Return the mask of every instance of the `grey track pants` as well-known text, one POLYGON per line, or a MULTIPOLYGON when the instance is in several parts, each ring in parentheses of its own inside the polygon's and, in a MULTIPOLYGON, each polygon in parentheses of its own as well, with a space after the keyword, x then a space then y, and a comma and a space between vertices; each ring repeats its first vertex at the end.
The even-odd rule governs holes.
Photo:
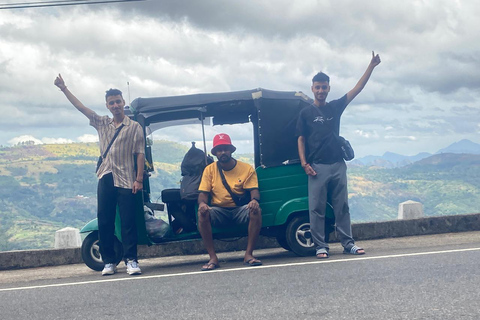
POLYGON ((350 215, 349 211, 346 169, 346 165, 344 161, 331 164, 311 164, 312 168, 316 171, 317 176, 308 176, 309 215, 312 235, 317 250, 323 248, 328 249, 328 245, 325 241, 325 219, 327 200, 328 199, 333 208, 336 224, 336 228, 341 240, 342 246, 347 249, 351 248, 355 244, 352 236, 350 215))

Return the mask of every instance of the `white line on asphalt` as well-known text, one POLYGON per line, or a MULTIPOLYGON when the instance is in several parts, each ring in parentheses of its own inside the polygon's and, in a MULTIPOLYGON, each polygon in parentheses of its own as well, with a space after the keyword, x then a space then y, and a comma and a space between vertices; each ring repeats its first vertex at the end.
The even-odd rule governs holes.
POLYGON ((324 260, 317 260, 304 262, 270 265, 266 265, 251 267, 247 266, 239 268, 223 269, 219 269, 208 271, 198 271, 181 273, 144 276, 136 276, 125 278, 104 279, 100 280, 65 283, 44 285, 21 287, 8 288, 0 289, 0 292, 26 290, 45 288, 59 287, 101 283, 140 280, 184 276, 188 275, 211 274, 215 273, 263 269, 270 268, 275 268, 293 266, 298 266, 316 264, 351 262, 370 260, 393 258, 417 256, 437 254, 453 253, 473 251, 479 251, 480 248, 468 248, 466 249, 459 249, 439 251, 424 252, 403 254, 378 256, 366 256, 352 257, 352 259, 324 260))

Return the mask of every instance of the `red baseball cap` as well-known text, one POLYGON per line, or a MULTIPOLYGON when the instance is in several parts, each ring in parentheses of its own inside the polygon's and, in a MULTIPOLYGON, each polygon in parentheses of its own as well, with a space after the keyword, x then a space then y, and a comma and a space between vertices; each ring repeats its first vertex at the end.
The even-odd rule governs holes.
POLYGON ((216 150, 215 151, 216 147, 223 145, 227 145, 230 146, 232 154, 236 149, 236 147, 232 145, 231 140, 231 139, 228 134, 222 133, 220 133, 216 135, 213 140, 213 148, 211 149, 211 153, 214 154, 215 154, 216 150))

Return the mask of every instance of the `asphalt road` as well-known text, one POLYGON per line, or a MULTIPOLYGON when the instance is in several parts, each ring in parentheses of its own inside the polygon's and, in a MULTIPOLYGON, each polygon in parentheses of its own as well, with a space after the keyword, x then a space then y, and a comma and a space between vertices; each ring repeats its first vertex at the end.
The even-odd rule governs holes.
POLYGON ((243 267, 242 252, 220 254, 221 268, 214 271, 202 272, 198 270, 206 259, 206 255, 149 259, 140 261, 143 276, 126 275, 124 266, 119 267, 119 274, 104 277, 82 265, 74 265, 0 272, 0 314, 3 319, 255 319, 480 319, 480 232, 464 233, 367 241, 359 243, 368 253, 363 256, 346 256, 338 244, 332 244, 330 259, 318 260, 313 257, 298 257, 281 249, 258 250, 255 255, 265 263, 260 267, 243 267))

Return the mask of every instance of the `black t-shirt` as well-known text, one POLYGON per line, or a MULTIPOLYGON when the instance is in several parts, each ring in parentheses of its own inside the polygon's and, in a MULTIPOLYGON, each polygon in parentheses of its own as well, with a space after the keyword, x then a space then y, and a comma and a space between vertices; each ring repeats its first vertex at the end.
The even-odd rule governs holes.
POLYGON ((340 118, 347 105, 347 97, 345 94, 342 98, 328 102, 325 106, 319 107, 313 104, 302 109, 297 122, 296 131, 296 136, 303 136, 305 139, 306 158, 309 163, 314 163, 331 164, 337 162, 343 161, 343 157, 340 151, 336 138, 339 134, 340 118))

